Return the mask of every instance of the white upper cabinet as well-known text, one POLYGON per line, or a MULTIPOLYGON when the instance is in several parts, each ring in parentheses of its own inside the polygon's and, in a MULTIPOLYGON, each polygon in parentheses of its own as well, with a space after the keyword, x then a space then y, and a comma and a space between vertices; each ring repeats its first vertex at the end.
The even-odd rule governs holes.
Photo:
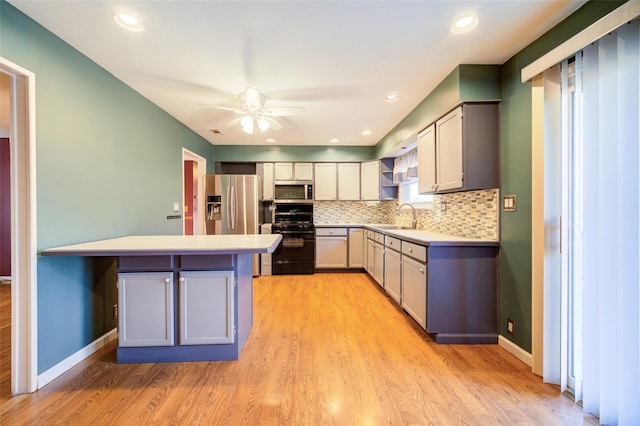
POLYGON ((377 160, 361 163, 361 200, 380 200, 380 164, 377 160))
POLYGON ((360 163, 315 163, 314 168, 315 179, 314 184, 315 200, 360 200, 360 163))
POLYGON ((289 162, 287 163, 275 163, 274 168, 274 176, 275 180, 283 180, 287 181, 296 180, 302 180, 309 181, 313 180, 313 163, 293 163, 289 162))
POLYGON ((436 149, 435 124, 433 124, 418 134, 418 166, 419 192, 422 193, 435 192, 437 188, 436 183, 436 149))
POLYGON ((262 171, 263 171, 263 200, 270 201, 274 199, 274 163, 264 163, 262 171))
POLYGON ((360 200, 360 163, 340 163, 337 165, 338 181, 338 200, 360 200))
POLYGON ((461 188, 463 187, 463 156, 462 107, 459 107, 454 110, 436 122, 436 140, 438 141, 436 145, 436 171, 438 190, 443 191, 461 188))
POLYGON ((274 168, 274 180, 294 180, 294 172, 293 163, 275 163, 274 168))
POLYGON ((314 169, 315 173, 314 190, 314 200, 337 200, 337 174, 336 163, 315 163, 314 169))
POLYGON ((447 192, 499 188, 499 103, 466 103, 456 108, 418 134, 418 151, 419 165, 418 172, 420 193, 447 192))
POLYGON ((313 180, 313 163, 294 163, 294 180, 306 180, 310 181, 313 180))
POLYGON ((383 158, 385 159, 365 162, 361 163, 361 200, 388 200, 397 199, 398 195, 398 186, 393 183, 393 158, 383 158))

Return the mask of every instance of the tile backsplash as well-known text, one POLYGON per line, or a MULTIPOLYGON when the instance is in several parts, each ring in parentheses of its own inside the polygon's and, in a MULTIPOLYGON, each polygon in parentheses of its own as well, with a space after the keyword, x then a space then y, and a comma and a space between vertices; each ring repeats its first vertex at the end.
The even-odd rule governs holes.
MULTIPOLYGON (((495 189, 462 192, 447 194, 435 194, 433 203, 430 208, 416 210, 416 216, 418 221, 417 228, 463 237, 483 238, 498 240, 499 234, 499 190, 495 189)), ((410 227, 412 217, 411 208, 405 206, 398 217, 397 213, 398 201, 367 202, 361 201, 325 201, 323 202, 314 202, 314 222, 319 223, 335 223, 344 224, 367 223, 391 223, 410 227)))

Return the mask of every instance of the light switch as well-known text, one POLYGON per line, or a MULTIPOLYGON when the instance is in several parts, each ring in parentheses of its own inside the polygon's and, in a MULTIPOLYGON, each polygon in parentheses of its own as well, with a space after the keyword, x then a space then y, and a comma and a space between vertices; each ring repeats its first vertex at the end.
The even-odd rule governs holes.
POLYGON ((180 208, 179 206, 179 202, 173 202, 173 212, 179 212, 180 208))
POLYGON ((516 195, 505 195, 503 201, 503 210, 506 211, 516 211, 516 195))

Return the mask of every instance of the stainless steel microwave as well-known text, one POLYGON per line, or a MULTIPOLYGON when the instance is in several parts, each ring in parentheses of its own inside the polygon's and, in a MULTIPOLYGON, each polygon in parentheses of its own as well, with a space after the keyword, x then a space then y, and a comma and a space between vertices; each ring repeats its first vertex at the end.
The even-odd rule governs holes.
POLYGON ((277 181, 274 186, 274 202, 313 202, 313 186, 312 182, 302 181, 277 181))

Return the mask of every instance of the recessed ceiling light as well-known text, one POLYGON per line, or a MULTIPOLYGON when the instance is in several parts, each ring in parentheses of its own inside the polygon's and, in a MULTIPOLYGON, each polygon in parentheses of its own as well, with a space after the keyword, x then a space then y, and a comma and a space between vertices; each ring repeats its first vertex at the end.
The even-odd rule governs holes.
POLYGON ((335 143, 339 143, 339 140, 337 138, 333 138, 328 142, 335 144, 335 143))
POLYGON ((390 93, 386 95, 384 99, 387 102, 394 102, 398 101, 400 97, 399 94, 395 93, 390 93))
POLYGON ((265 140, 267 141, 265 142, 272 143, 276 142, 277 141, 273 138, 269 138, 265 140))
POLYGON ((116 12, 113 16, 115 21, 121 26, 126 29, 132 31, 137 31, 135 32, 143 31, 144 27, 138 18, 130 14, 122 12, 116 12))
POLYGON ((363 136, 369 136, 373 133, 368 129, 366 129, 361 132, 362 137, 363 136))
POLYGON ((455 34, 460 34, 468 32, 474 29, 478 24, 478 20, 473 16, 467 16, 459 19, 455 22, 450 31, 455 34))

